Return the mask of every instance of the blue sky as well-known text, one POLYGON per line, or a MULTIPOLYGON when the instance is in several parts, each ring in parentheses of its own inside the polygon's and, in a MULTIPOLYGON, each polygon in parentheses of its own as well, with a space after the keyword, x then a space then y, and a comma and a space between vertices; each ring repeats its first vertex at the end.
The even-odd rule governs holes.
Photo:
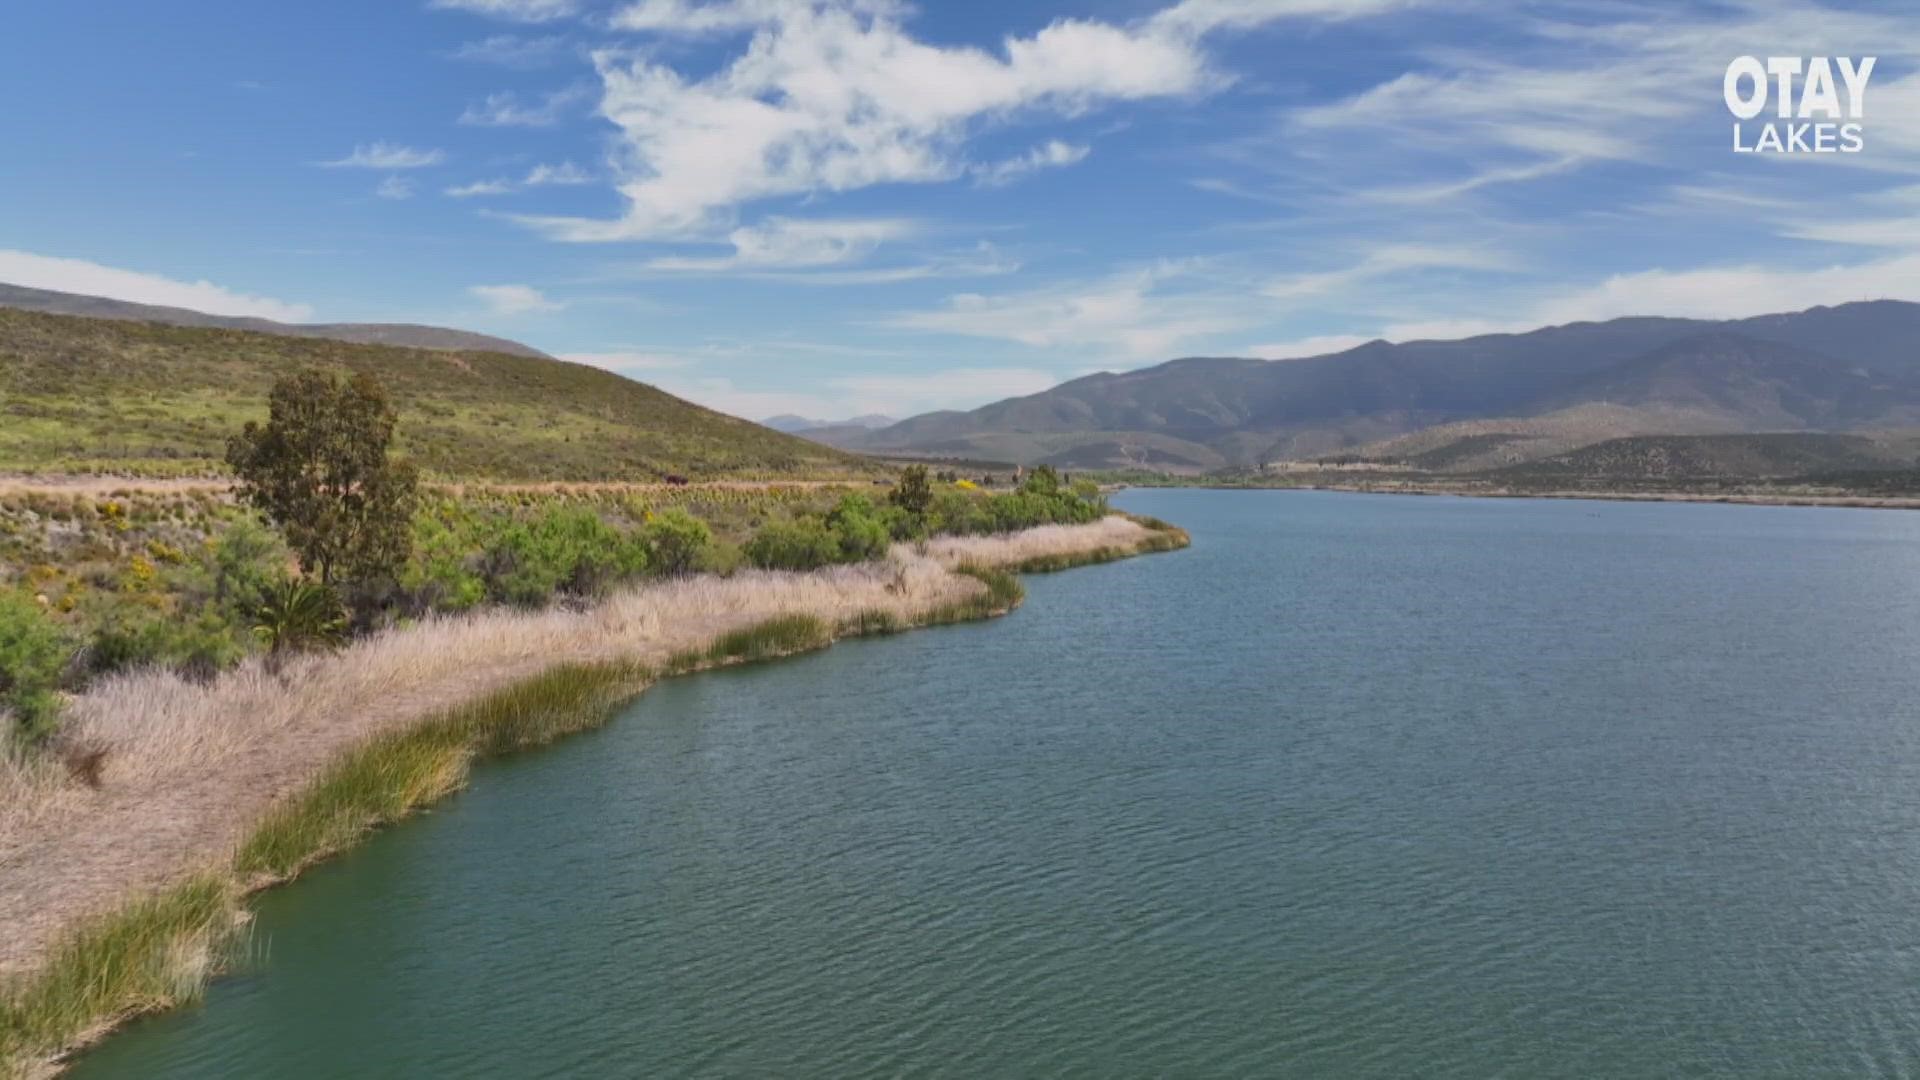
POLYGON ((0 280, 286 320, 423 321, 494 332, 613 369, 742 416, 896 414, 975 405, 1096 370, 1123 370, 1182 355, 1309 355, 1376 338, 1440 337, 1629 314, 1735 316, 1871 297, 1920 297, 1920 13, 1912 4, 1423 2, 1419 0, 718 0, 334 0, 330 4, 126 3, 13 5, 1 49, 0 280), (1737 55, 1878 57, 1864 101, 1862 153, 1736 155, 1721 78, 1737 55))

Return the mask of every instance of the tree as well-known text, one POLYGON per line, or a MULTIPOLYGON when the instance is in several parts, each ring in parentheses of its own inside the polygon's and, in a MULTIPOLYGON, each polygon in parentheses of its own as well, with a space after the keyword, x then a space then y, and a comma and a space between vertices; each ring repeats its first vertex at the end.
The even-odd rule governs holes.
POLYGON ((933 495, 927 468, 922 465, 912 465, 903 470, 899 481, 888 495, 888 502, 900 507, 917 517, 924 515, 933 502, 933 495))
POLYGON ((318 573, 322 582, 390 577, 406 560, 411 550, 411 519, 418 485, 412 465, 389 457, 397 417, 381 383, 364 372, 344 381, 318 370, 278 379, 271 392, 267 425, 250 422, 228 442, 226 459, 240 479, 239 493, 245 501, 262 511, 282 530, 306 573, 318 573))
POLYGON ((1061 481, 1057 472, 1052 466, 1043 464, 1035 466, 1031 473, 1024 479, 1020 487, 1021 492, 1045 496, 1052 496, 1059 493, 1061 481))

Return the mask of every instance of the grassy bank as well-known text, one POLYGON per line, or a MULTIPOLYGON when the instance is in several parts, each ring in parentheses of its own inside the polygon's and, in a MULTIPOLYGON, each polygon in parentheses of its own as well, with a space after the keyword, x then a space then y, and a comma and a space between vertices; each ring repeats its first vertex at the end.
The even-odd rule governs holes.
MULTIPOLYGON (((293 877, 312 863, 349 848, 369 832, 462 787, 476 759, 541 744, 600 723, 659 675, 772 658, 827 646, 837 638, 988 617, 1013 609, 1024 593, 1007 567, 1050 569, 1185 545, 1185 533, 1117 518, 1082 526, 1053 526, 1004 537, 974 537, 952 545, 933 540, 914 552, 897 551, 889 569, 841 568, 807 575, 768 575, 707 585, 695 582, 651 591, 644 616, 631 597, 614 599, 595 611, 517 616, 481 615, 448 626, 419 628, 410 640, 371 643, 386 653, 407 652, 399 671, 429 652, 458 672, 499 653, 504 635, 547 656, 592 654, 585 644, 596 634, 624 645, 612 658, 544 666, 469 700, 399 718, 385 729, 353 737, 285 799, 271 800, 215 870, 197 872, 90 919, 80 920, 46 943, 37 966, 0 991, 0 1073, 29 1076, 58 1071, 60 1056, 87 1044, 127 1018, 196 1001, 246 919, 246 893, 293 877), (706 629, 700 643, 666 651, 637 648, 630 628, 646 625, 658 641, 660 610, 705 589, 754 587, 773 596, 771 604, 705 603, 744 615, 772 608, 771 616, 688 621, 706 629)), ((222 697, 222 684, 188 690, 206 717, 222 717, 252 694, 222 697)), ((116 687, 121 708, 155 687, 116 687)), ((176 733, 164 747, 176 768, 184 753, 176 733)), ((322 695, 301 700, 307 708, 342 701, 322 695)), ((302 688, 316 681, 312 671, 292 675, 302 688)), ((211 744, 188 733, 194 750, 211 744)))

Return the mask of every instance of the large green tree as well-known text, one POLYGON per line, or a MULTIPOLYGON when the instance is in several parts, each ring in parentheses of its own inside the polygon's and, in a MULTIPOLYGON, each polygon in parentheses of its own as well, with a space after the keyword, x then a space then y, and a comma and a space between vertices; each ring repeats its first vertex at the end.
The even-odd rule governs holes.
POLYGON ((271 390, 267 424, 249 423, 228 442, 226 459, 240 479, 239 494, 281 528, 306 573, 317 573, 323 582, 372 580, 391 576, 409 556, 417 480, 413 466, 390 455, 397 416, 381 383, 364 372, 343 380, 317 369, 279 379, 271 390))

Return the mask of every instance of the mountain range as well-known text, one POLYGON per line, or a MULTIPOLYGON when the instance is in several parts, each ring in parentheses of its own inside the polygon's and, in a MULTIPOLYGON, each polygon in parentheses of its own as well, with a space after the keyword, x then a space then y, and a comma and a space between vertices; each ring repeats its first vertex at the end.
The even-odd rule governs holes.
POLYGON ((1603 441, 1627 436, 1869 430, 1920 426, 1920 303, 1872 301, 1736 320, 1626 318, 1448 341, 1371 342, 1341 352, 1293 360, 1190 356, 1132 372, 1091 374, 1042 392, 965 411, 929 412, 871 432, 836 429, 806 434, 844 448, 874 453, 1047 463, 1078 468, 1139 467, 1187 473, 1329 456, 1388 459, 1449 452, 1460 470, 1542 459, 1603 441))
POLYGON ((830 429, 849 428, 865 430, 877 430, 897 423, 896 418, 878 414, 868 414, 837 421, 813 419, 793 414, 782 414, 759 421, 763 426, 791 434, 808 433, 830 429))

